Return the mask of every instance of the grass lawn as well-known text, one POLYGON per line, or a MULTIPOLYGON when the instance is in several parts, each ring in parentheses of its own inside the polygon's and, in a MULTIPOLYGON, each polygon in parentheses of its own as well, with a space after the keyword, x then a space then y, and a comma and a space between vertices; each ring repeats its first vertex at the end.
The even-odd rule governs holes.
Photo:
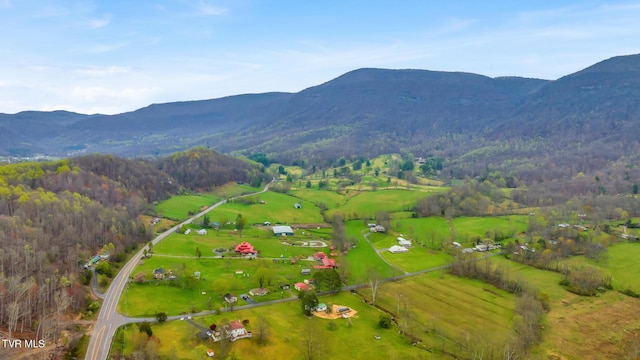
POLYGON ((154 316, 158 312, 165 312, 170 315, 184 314, 199 311, 208 310, 209 297, 213 309, 225 307, 222 296, 229 292, 239 295, 259 286, 258 280, 255 276, 259 268, 266 268, 270 270, 271 278, 271 285, 266 285, 274 295, 255 298, 259 302, 280 298, 278 283, 282 282, 291 284, 309 277, 301 276, 301 268, 313 267, 303 262, 293 265, 287 262, 283 263, 274 263, 268 260, 228 259, 200 259, 176 257, 166 257, 155 255, 135 268, 132 274, 145 273, 147 281, 142 284, 135 282, 129 283, 127 293, 120 298, 119 311, 130 316, 141 317, 154 316), (178 279, 174 280, 153 280, 153 270, 160 267, 167 271, 171 270, 178 279), (194 280, 185 283, 185 279, 196 271, 201 273, 201 281, 194 280), (166 299, 163 301, 152 301, 148 299, 166 299), (240 270, 244 273, 241 276, 235 273, 240 270))
MULTIPOLYGON (((321 302, 339 304, 352 308, 358 312, 356 317, 349 320, 326 320, 315 317, 309 318, 302 316, 299 302, 297 301, 209 316, 193 319, 207 328, 212 322, 219 326, 232 320, 248 320, 247 330, 253 332, 255 338, 239 340, 230 344, 230 351, 241 359, 293 359, 306 358, 304 351, 304 331, 311 335, 313 342, 319 346, 324 357, 330 359, 418 359, 431 356, 426 351, 411 345, 407 339, 391 329, 379 329, 377 323, 381 312, 372 306, 364 304, 360 297, 344 293, 319 298, 321 302), (262 318, 267 324, 268 331, 267 342, 263 345, 257 344, 258 323, 262 318), (375 340, 374 335, 380 335, 381 340, 375 340)), ((160 341, 159 356, 175 359, 206 359, 206 349, 211 348, 220 355, 220 343, 213 343, 209 340, 197 340, 196 335, 198 330, 184 321, 179 320, 151 326, 154 336, 160 341)), ((132 337, 126 342, 133 342, 132 337)))
POLYGON ((392 253, 388 251, 383 251, 381 254, 385 259, 403 270, 409 272, 415 272, 421 270, 428 269, 448 264, 453 260, 452 256, 442 251, 437 251, 428 249, 418 246, 412 246, 407 253, 392 253))
POLYGON ((384 278, 400 275, 402 272, 390 266, 381 259, 373 248, 366 241, 362 236, 362 230, 367 230, 365 225, 359 220, 346 222, 346 228, 347 236, 356 240, 356 247, 350 250, 346 258, 348 263, 349 283, 359 283, 366 280, 370 269, 373 269, 384 278))
POLYGON ((262 258, 282 258, 311 256, 318 251, 327 251, 328 247, 309 247, 301 246, 304 241, 320 240, 329 245, 330 229, 303 229, 293 230, 296 235, 283 238, 274 236, 270 228, 262 226, 250 226, 243 231, 243 235, 241 238, 238 233, 228 229, 222 229, 217 234, 215 230, 209 230, 206 235, 199 235, 193 231, 188 234, 173 233, 153 248, 154 254, 188 256, 196 256, 195 248, 199 248, 203 257, 217 256, 212 250, 219 248, 227 249, 232 251, 225 256, 231 256, 235 246, 244 241, 251 243, 262 258), (283 244, 284 240, 292 246, 283 244))

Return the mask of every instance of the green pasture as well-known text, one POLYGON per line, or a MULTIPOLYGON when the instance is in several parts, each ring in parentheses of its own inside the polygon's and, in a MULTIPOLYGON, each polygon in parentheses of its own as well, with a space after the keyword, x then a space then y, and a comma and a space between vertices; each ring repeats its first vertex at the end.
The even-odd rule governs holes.
MULTIPOLYGON (((146 283, 131 282, 120 300, 119 311, 130 316, 141 317, 153 316, 158 312, 163 311, 170 315, 189 313, 208 309, 208 298, 212 299, 211 303, 213 309, 224 307, 223 295, 229 292, 239 295, 259 286, 258 280, 255 276, 259 268, 268 268, 271 273, 271 285, 265 286, 273 292, 267 296, 253 298, 259 302, 281 298, 278 283, 292 283, 306 279, 301 273, 301 268, 313 268, 314 262, 301 261, 293 265, 286 261, 274 263, 270 260, 254 260, 235 258, 214 259, 208 258, 191 258, 155 255, 136 267, 132 273, 133 276, 141 272, 146 275, 146 283), (164 268, 167 273, 170 269, 178 279, 174 280, 153 280, 153 270, 160 267, 164 268), (194 280, 185 284, 183 279, 191 275, 198 270, 201 274, 201 280, 194 280), (242 270, 241 275, 235 273, 242 270)), ((241 299, 239 305, 243 304, 241 299)))
MULTIPOLYGON (((312 334, 313 342, 320 346, 322 355, 329 359, 420 359, 425 355, 425 351, 411 345, 408 339, 402 336, 392 329, 381 329, 376 325, 382 312, 371 306, 364 304, 358 296, 341 293, 333 295, 320 297, 321 302, 343 305, 357 311, 357 315, 349 320, 342 319, 330 320, 315 317, 307 318, 301 315, 300 303, 296 301, 214 315, 194 318, 195 322, 205 327, 215 324, 220 326, 233 320, 248 320, 247 330, 253 332, 255 338, 239 340, 230 344, 230 352, 240 359, 293 359, 306 358, 304 342, 305 332, 312 334), (264 320, 267 324, 268 334, 267 341, 263 346, 257 343, 258 322, 264 320), (375 340, 374 335, 379 335, 381 340, 375 340)), ((159 324, 153 324, 152 329, 154 336, 159 342, 159 354, 161 358, 186 359, 206 359, 206 350, 210 348, 220 355, 220 343, 214 343, 210 340, 198 340, 196 336, 198 330, 185 321, 177 320, 159 324)), ((133 342, 133 332, 128 332, 127 342, 133 342)))
POLYGON ((528 217, 523 215, 507 215, 509 216, 491 217, 458 217, 453 219, 452 223, 457 234, 461 234, 463 238, 466 236, 479 235, 484 238, 486 231, 491 231, 500 230, 505 236, 512 237, 526 230, 528 225, 528 217))
POLYGON ((221 218, 233 222, 236 218, 239 213, 246 219, 246 224, 260 224, 268 221, 273 224, 310 223, 322 223, 323 220, 318 207, 307 201, 299 199, 289 195, 273 192, 266 192, 255 196, 257 201, 265 201, 265 204, 253 204, 231 203, 224 204, 208 213, 211 221, 220 221, 221 218), (294 208, 294 203, 300 203, 303 207, 299 209, 294 208))
POLYGON ((303 188, 298 190, 292 190, 291 195, 313 204, 318 204, 323 203, 330 209, 339 207, 344 204, 348 197, 335 191, 324 190, 310 189, 303 188))
POLYGON ((375 218, 376 213, 380 211, 394 212, 412 209, 418 199, 426 195, 421 192, 406 190, 380 190, 373 192, 362 192, 352 197, 342 206, 328 210, 326 214, 330 217, 335 213, 341 213, 347 217, 369 218, 371 219, 375 218))
POLYGON ((431 247, 438 247, 441 242, 445 242, 449 240, 451 236, 448 223, 444 217, 428 217, 426 218, 411 218, 399 219, 393 222, 393 227, 392 231, 406 235, 409 238, 417 242, 425 244, 431 247))
POLYGON ((612 281, 615 289, 620 290, 624 290, 628 288, 640 294, 640 266, 638 266, 638 260, 640 257, 640 243, 632 243, 628 242, 614 245, 608 248, 608 268, 613 277, 612 281))
POLYGON ((212 194, 200 194, 198 195, 177 195, 161 202, 156 207, 156 211, 159 216, 179 220, 184 220, 189 217, 188 212, 196 213, 199 212, 202 206, 208 206, 212 205, 220 199, 220 198, 212 194))
POLYGON ((557 303, 566 298, 576 296, 567 291, 559 284, 562 278, 560 273, 538 269, 533 267, 512 261, 501 256, 497 256, 490 259, 494 267, 499 267, 507 275, 509 279, 520 281, 536 288, 541 292, 548 294, 552 303, 557 303))
POLYGON ((640 256, 640 243, 622 242, 608 247, 606 256, 599 263, 593 259, 589 259, 583 256, 576 256, 563 260, 562 263, 569 264, 584 265, 596 267, 602 269, 604 273, 612 275, 612 285, 614 289, 622 291, 630 289, 638 293, 640 292, 640 269, 637 260, 640 256))
POLYGON ((386 260, 407 272, 414 272, 441 266, 451 263, 454 260, 452 256, 442 251, 437 251, 424 248, 420 246, 412 246, 407 253, 392 253, 385 250, 381 254, 386 260))
MULTIPOLYGON (((401 281, 386 283, 379 289, 376 304, 397 316, 399 323, 422 341, 421 346, 429 349, 436 358, 466 358, 473 353, 473 349, 484 348, 486 353, 490 353, 486 349, 504 350, 504 339, 508 339, 512 331, 513 312, 515 307, 515 296, 479 281, 460 278, 439 272, 405 279, 401 281)), ((369 298, 371 293, 368 289, 363 289, 363 293, 369 298)))

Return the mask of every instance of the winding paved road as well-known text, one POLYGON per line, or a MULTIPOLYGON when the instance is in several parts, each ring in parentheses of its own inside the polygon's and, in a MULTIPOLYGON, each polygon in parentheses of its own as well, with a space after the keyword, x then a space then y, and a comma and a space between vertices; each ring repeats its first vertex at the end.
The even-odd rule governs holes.
MULTIPOLYGON (((127 323, 134 322, 138 322, 152 320, 156 319, 128 318, 122 315, 117 312, 117 307, 120 297, 133 270, 140 260, 147 246, 143 246, 124 266, 112 282, 104 296, 104 300, 101 308, 90 340, 85 359, 88 360, 104 360, 108 359, 110 347, 117 328, 127 323)), ((195 219, 202 216, 208 212, 227 202, 227 200, 222 200, 203 211, 193 216, 187 220, 173 227, 152 240, 152 244, 155 245, 185 224, 189 224, 195 219)), ((270 182, 259 192, 237 196, 235 198, 260 194, 266 192, 275 179, 270 182)), ((174 319, 173 316, 168 319, 174 319)))

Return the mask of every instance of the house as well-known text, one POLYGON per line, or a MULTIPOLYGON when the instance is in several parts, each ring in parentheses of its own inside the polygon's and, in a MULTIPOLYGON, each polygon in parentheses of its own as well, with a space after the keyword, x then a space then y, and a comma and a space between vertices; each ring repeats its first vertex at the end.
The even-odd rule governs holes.
POLYGON ((281 290, 286 290, 290 289, 290 284, 282 284, 282 282, 279 286, 281 290))
POLYGON ((197 231, 197 234, 200 235, 205 235, 207 234, 207 230, 205 229, 201 229, 197 231))
POLYGON ((272 224, 268 221, 266 221, 262 224, 264 224, 264 226, 269 226, 272 224))
POLYGON ((462 245, 458 242, 452 242, 452 245, 456 248, 460 248, 461 246, 462 245))
POLYGON ((252 296, 263 296, 269 293, 270 292, 269 289, 263 288, 257 288, 249 290, 249 294, 252 296))
POLYGON ((387 250, 392 253, 404 253, 408 252, 408 249, 402 246, 397 245, 393 245, 387 250))
POLYGON ((321 303, 316 306, 315 311, 320 312, 325 312, 327 311, 327 307, 326 304, 322 303, 321 303))
POLYGON ((473 253, 474 249, 472 248, 466 248, 462 250, 462 253, 466 254, 469 253, 473 253))
POLYGON ((294 208, 298 209, 302 209, 300 208, 302 207, 300 203, 295 203, 294 206, 294 208))
POLYGON ((309 275, 311 274, 311 270, 307 268, 305 268, 301 270, 301 274, 304 275, 309 275))
POLYGON ((230 304, 236 303, 238 300, 236 296, 232 294, 228 293, 224 295, 224 301, 230 304))
POLYGON ((302 282, 299 282, 294 284, 294 289, 298 291, 307 291, 311 288, 308 285, 302 282))
POLYGON ((165 270, 162 268, 157 268, 153 270, 153 275, 155 279, 164 279, 165 275, 165 270))
POLYGON ((207 354, 208 357, 214 357, 215 355, 214 351, 212 349, 208 349, 207 354))
POLYGON ((275 236, 292 236, 293 234, 293 229, 289 226, 285 226, 279 225, 277 226, 273 226, 272 229, 275 236))
POLYGON ((378 225, 374 223, 370 223, 366 225, 368 226, 366 227, 370 228, 374 228, 378 225))
POLYGON ((250 338, 252 335, 252 333, 247 331, 246 330, 240 320, 235 320, 230 322, 227 326, 224 327, 225 332, 232 342, 239 339, 246 338, 250 338))
POLYGON ((200 280, 201 274, 199 271, 195 271, 194 273, 194 277, 196 280, 200 280))
POLYGON ((314 254, 314 260, 321 260, 327 257, 327 255, 323 252, 316 252, 318 253, 314 254))
POLYGON ((328 257, 324 257, 321 261, 322 261, 322 265, 317 265, 313 267, 316 269, 330 269, 335 268, 337 267, 336 263, 334 259, 329 259, 328 257))
POLYGON ((192 229, 186 229, 184 233, 186 235, 190 234, 191 230, 192 229))
POLYGON ((236 253, 240 253, 244 255, 255 255, 257 252, 251 244, 247 242, 241 242, 240 244, 236 246, 235 251, 236 253))
POLYGON ((377 225, 375 226, 370 228, 371 233, 372 232, 376 232, 385 233, 386 231, 386 230, 383 226, 379 225, 377 225))

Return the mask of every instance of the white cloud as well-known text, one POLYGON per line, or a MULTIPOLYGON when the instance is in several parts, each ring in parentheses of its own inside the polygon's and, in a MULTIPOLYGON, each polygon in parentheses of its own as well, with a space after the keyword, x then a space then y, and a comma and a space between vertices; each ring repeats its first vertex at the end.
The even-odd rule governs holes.
POLYGON ((124 74, 129 73, 132 69, 128 67, 116 66, 108 66, 106 67, 91 67, 75 70, 76 73, 81 76, 94 77, 103 77, 124 74))
POLYGON ((199 0, 196 2, 192 3, 192 5, 195 9, 197 11, 197 15, 202 16, 214 16, 221 15, 229 11, 228 9, 220 6, 213 5, 203 0, 199 0))
POLYGON ((98 18, 90 19, 88 23, 89 23, 89 27, 94 29, 101 28, 109 24, 110 23, 110 19, 107 17, 103 17, 105 18, 98 18))
POLYGON ((117 42, 119 43, 109 44, 98 44, 88 48, 84 50, 89 53, 106 53, 114 51, 118 49, 120 49, 126 46, 127 45, 123 42, 117 42))

